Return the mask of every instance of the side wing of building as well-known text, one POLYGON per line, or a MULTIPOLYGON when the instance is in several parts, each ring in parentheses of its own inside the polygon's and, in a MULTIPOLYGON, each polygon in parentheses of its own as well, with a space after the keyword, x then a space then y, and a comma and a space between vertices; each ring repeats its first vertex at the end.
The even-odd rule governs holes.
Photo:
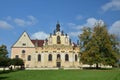
POLYGON ((23 32, 23 33, 13 46, 11 48, 11 58, 20 58, 24 60, 25 66, 27 65, 27 64, 31 66, 35 64, 31 64, 35 62, 34 61, 30 62, 28 60, 28 55, 30 59, 34 54, 33 54, 35 51, 35 47, 31 40, 30 41, 29 35, 25 32, 23 32))

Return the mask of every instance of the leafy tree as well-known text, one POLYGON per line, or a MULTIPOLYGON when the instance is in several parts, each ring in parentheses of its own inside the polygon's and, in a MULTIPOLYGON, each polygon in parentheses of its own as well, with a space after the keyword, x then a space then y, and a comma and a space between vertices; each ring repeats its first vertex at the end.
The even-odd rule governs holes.
POLYGON ((7 53, 8 55, 7 47, 5 45, 1 45, 0 48, 0 56, 2 57, 6 57, 7 53))
POLYGON ((3 67, 5 71, 5 67, 9 67, 10 65, 10 60, 7 56, 8 53, 7 48, 5 45, 1 45, 0 48, 0 67, 3 67))
POLYGON ((117 57, 118 49, 116 45, 118 44, 114 35, 109 34, 105 25, 101 25, 98 23, 93 29, 89 28, 85 28, 83 29, 83 33, 79 36, 81 43, 80 41, 81 47, 81 61, 84 63, 92 65, 92 64, 96 64, 96 68, 98 68, 98 64, 111 65, 113 66, 117 61, 118 59, 117 57))
POLYGON ((11 60, 11 64, 15 66, 13 67, 17 66, 19 66, 23 67, 24 65, 24 61, 22 59, 18 58, 14 58, 11 60))
POLYGON ((0 57, 0 67, 3 67, 5 71, 5 68, 10 66, 10 59, 6 57, 0 57))

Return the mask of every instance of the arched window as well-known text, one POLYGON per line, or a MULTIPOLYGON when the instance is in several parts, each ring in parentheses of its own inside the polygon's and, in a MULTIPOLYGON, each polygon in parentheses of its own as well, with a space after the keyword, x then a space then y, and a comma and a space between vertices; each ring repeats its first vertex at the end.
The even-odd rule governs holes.
POLYGON ((48 57, 48 61, 52 61, 52 54, 49 54, 48 57))
POLYGON ((41 56, 42 55, 38 54, 38 61, 41 61, 41 56))
POLYGON ((61 58, 60 54, 57 54, 57 59, 60 59, 61 58))
POLYGON ((61 43, 60 36, 57 36, 57 44, 60 44, 61 43))
POLYGON ((75 61, 77 61, 77 55, 75 55, 75 61))
POLYGON ((31 61, 31 55, 28 55, 28 61, 31 61))
POLYGON ((69 61, 69 55, 67 53, 65 56, 65 61, 69 61))

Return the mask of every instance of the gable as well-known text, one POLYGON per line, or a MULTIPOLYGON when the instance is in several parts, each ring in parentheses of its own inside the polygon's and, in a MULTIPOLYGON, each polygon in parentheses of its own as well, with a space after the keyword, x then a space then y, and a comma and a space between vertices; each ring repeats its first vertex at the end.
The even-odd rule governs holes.
POLYGON ((34 45, 31 41, 28 34, 25 32, 23 32, 23 33, 18 40, 12 47, 34 47, 34 45))

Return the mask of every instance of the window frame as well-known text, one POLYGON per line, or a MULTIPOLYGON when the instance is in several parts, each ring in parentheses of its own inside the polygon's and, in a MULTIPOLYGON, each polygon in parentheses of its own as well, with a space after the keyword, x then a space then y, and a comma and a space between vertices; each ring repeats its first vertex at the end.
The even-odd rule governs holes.
POLYGON ((27 60, 27 61, 31 61, 31 55, 28 55, 27 60))
POLYGON ((52 61, 52 54, 49 54, 48 57, 48 61, 52 61))
POLYGON ((37 59, 39 63, 41 60, 41 54, 38 54, 37 59))
POLYGON ((76 53, 75 55, 75 61, 79 60, 78 59, 78 57, 76 53))
POLYGON ((69 55, 67 54, 65 54, 65 61, 69 61, 69 55))

